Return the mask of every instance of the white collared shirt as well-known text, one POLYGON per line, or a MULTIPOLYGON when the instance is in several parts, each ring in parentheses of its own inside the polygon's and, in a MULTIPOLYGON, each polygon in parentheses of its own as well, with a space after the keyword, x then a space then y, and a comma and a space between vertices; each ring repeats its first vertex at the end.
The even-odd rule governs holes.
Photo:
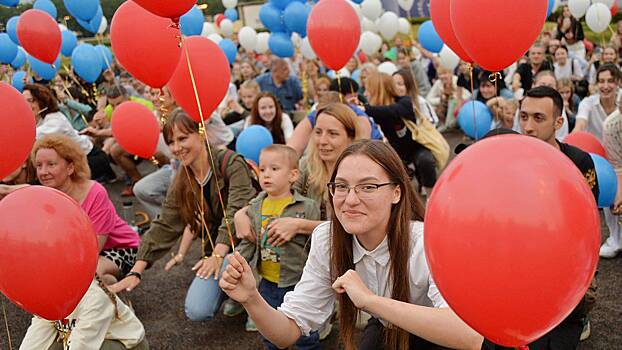
MULTIPOLYGON (((304 335, 308 335, 313 330, 317 330, 332 314, 336 296, 332 286, 333 281, 330 276, 330 267, 331 235, 330 222, 325 222, 318 226, 313 233, 310 253, 300 281, 292 292, 286 294, 283 303, 278 309, 288 317, 294 320, 304 335)), ((413 222, 411 226, 411 249, 409 260, 410 286, 410 303, 439 308, 448 306, 436 286, 430 274, 424 251, 423 222, 413 222)), ((391 298, 390 271, 390 258, 386 236, 382 243, 374 251, 367 251, 354 238, 353 243, 353 258, 356 271, 366 285, 374 294, 391 298)))
MULTIPOLYGON (((603 134, 604 128, 603 126, 605 121, 609 115, 604 110, 600 102, 600 94, 594 94, 582 100, 579 105, 576 117, 577 120, 581 119, 587 121, 587 127, 586 131, 597 137, 602 144, 603 141, 603 134)), ((619 89, 616 99, 616 105, 620 95, 620 91, 619 89)), ((613 114, 618 110, 616 108, 612 114, 613 114)))

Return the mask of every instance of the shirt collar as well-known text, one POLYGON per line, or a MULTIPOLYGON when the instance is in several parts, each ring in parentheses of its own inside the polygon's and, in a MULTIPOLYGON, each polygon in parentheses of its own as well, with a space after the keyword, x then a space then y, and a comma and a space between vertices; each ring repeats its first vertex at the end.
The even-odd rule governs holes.
POLYGON ((388 239, 386 235, 383 241, 372 251, 367 251, 359 242, 355 235, 353 238, 353 263, 356 264, 362 260, 364 256, 369 256, 377 263, 382 266, 386 266, 389 260, 388 239))

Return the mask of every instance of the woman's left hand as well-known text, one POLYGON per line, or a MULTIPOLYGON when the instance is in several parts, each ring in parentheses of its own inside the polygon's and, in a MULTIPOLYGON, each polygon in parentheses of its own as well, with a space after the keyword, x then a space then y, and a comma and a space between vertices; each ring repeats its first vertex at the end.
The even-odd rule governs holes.
POLYGON ((275 247, 279 247, 293 239, 294 236, 299 232, 298 223, 299 219, 295 218, 280 218, 275 220, 268 225, 268 243, 275 247))
POLYGON ((214 279, 218 279, 220 271, 223 261, 223 259, 214 255, 203 258, 196 263, 192 269, 194 271, 196 271, 196 276, 203 279, 207 279, 213 275, 214 279))
POLYGON ((348 270, 345 274, 340 277, 333 283, 332 287, 337 293, 341 294, 345 292, 357 308, 363 310, 367 310, 371 300, 375 295, 368 289, 356 271, 352 270, 348 270))

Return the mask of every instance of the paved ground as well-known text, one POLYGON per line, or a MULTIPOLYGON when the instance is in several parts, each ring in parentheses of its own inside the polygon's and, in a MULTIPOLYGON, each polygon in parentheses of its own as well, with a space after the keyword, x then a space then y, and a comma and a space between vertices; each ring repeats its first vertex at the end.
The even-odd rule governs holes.
MULTIPOLYGON (((212 322, 192 322, 186 319, 183 308, 184 296, 193 276, 190 269, 200 253, 196 244, 183 266, 179 266, 169 273, 164 272, 163 268, 165 261, 161 261, 145 274, 143 284, 131 294, 122 296, 130 298, 138 316, 144 323, 152 349, 216 350, 229 349, 249 350, 263 348, 258 333, 248 333, 244 331, 245 316, 229 318, 220 315, 212 322)), ((592 329, 592 336, 579 347, 580 350, 607 350, 622 349, 622 257, 612 260, 601 260, 599 264, 599 281, 598 302, 591 315, 592 329)), ((7 314, 13 348, 17 350, 29 323, 29 316, 0 295, 7 308, 7 314)), ((339 349, 337 332, 333 332, 329 338, 322 343, 324 349, 339 349)), ((119 195, 122 184, 118 183, 110 187, 113 200, 119 207, 121 201, 119 195)), ((0 331, 0 350, 9 349, 6 331, 3 324, 0 331)), ((452 146, 460 141, 461 135, 451 134, 447 136, 452 146)), ((607 236, 607 228, 603 226, 602 233, 603 238, 607 236)))

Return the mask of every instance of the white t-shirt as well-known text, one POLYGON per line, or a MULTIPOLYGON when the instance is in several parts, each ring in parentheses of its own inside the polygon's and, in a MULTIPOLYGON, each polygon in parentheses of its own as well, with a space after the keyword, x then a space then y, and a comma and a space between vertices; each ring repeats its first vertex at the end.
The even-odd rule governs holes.
POLYGON ((568 58, 566 64, 562 66, 558 63, 554 63, 554 73, 557 80, 568 78, 569 80, 573 75, 579 77, 583 77, 584 75, 581 66, 577 60, 568 58))
MULTIPOLYGON (((576 118, 578 120, 587 120, 587 127, 586 131, 594 135, 602 142, 603 140, 603 125, 608 116, 600 103, 600 94, 596 94, 586 98, 580 102, 576 118)), ((618 108, 616 108, 612 114, 616 112, 618 108)), ((618 95, 621 93, 618 90, 618 95)))
POLYGON ((79 134, 77 130, 75 130, 68 120, 66 116, 60 112, 46 114, 45 118, 39 121, 36 128, 36 139, 38 140, 47 135, 60 134, 67 136, 79 145, 82 151, 87 155, 90 153, 93 148, 93 144, 88 136, 79 134))
MULTIPOLYGON (((284 113, 282 113, 282 117, 281 128, 283 132, 286 143, 293 135, 294 127, 292 121, 288 114, 284 113)), ((245 129, 251 126, 251 116, 250 116, 245 119, 244 128, 245 129)))
MULTIPOLYGON (((316 227, 313 232, 310 252, 301 279, 293 291, 286 294, 283 303, 278 309, 289 318, 294 320, 304 335, 308 335, 313 330, 318 330, 325 321, 332 313, 336 298, 332 285, 333 281, 330 274, 330 263, 331 233, 330 222, 325 222, 316 227)), ((417 221, 411 223, 411 251, 409 256, 410 290, 410 303, 418 305, 440 308, 448 307, 431 276, 424 251, 423 223, 417 221)), ((392 289, 390 283, 390 256, 386 236, 382 243, 374 251, 367 251, 359 243, 357 239, 353 239, 353 258, 356 271, 370 291, 377 295, 390 298, 392 289)))

